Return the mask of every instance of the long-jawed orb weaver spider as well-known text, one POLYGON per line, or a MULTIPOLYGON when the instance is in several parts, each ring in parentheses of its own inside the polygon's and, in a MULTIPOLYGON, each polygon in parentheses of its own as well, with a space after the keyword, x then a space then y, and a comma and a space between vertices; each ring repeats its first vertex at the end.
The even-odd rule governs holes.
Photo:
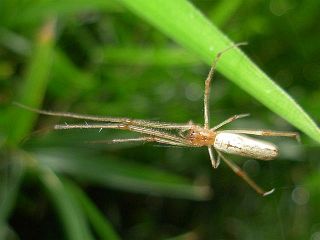
POLYGON ((238 43, 218 53, 215 58, 205 82, 204 101, 204 125, 202 126, 190 122, 183 124, 124 118, 119 118, 78 114, 65 112, 54 112, 35 109, 15 102, 15 104, 28 110, 36 112, 40 114, 93 121, 98 123, 54 125, 54 129, 118 129, 141 133, 141 137, 122 139, 114 139, 105 142, 112 143, 135 142, 155 142, 163 144, 185 147, 207 147, 213 168, 218 168, 221 159, 239 176, 245 181, 258 193, 264 196, 270 194, 275 190, 265 191, 260 187, 239 167, 234 163, 225 157, 221 152, 262 160, 271 160, 278 156, 278 149, 274 144, 245 136, 246 135, 273 136, 294 137, 299 141, 299 133, 291 132, 283 132, 267 130, 247 130, 243 129, 233 130, 220 130, 221 127, 238 119, 249 116, 249 114, 234 115, 210 129, 209 118, 209 102, 211 82, 216 68, 217 63, 222 55, 227 51, 235 47, 246 44, 247 43, 238 43), (213 155, 216 151, 216 156, 213 155))

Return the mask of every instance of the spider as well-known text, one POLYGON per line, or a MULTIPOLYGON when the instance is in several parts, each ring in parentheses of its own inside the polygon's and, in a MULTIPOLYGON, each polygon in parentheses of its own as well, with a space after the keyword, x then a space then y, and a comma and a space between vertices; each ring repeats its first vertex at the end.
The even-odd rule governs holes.
POLYGON ((266 191, 259 186, 237 165, 225 157, 222 153, 234 154, 261 160, 271 160, 278 156, 278 149, 274 144, 249 137, 245 135, 273 136, 294 137, 299 141, 299 135, 295 132, 285 132, 266 130, 220 130, 223 126, 241 118, 249 116, 249 114, 241 114, 233 116, 210 129, 209 119, 209 107, 210 87, 217 63, 224 53, 233 48, 247 43, 239 43, 233 45, 218 53, 215 57, 208 75, 205 81, 204 102, 204 125, 202 126, 195 124, 191 121, 185 124, 181 124, 146 120, 86 115, 64 112, 54 112, 35 109, 15 102, 15 104, 28 110, 36 112, 40 114, 93 121, 97 123, 55 125, 53 129, 118 129, 141 133, 141 137, 122 139, 114 139, 107 142, 111 143, 138 142, 154 142, 162 144, 184 147, 207 147, 212 166, 214 169, 218 167, 222 159, 232 170, 245 181, 259 194, 263 196, 271 194, 274 190, 266 191))

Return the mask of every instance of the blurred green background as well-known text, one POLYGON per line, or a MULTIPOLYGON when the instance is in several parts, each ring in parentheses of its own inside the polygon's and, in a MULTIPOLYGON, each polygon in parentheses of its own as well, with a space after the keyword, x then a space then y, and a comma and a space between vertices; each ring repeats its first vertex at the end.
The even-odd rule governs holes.
MULTIPOLYGON (((146 5, 140 4, 141 17, 130 5, 130 0, 97 0, 59 1, 1 0, 0 5, 0 147, 0 239, 303 239, 320 240, 320 152, 318 143, 302 133, 302 144, 286 138, 266 138, 279 145, 281 156, 273 162, 264 162, 233 156, 229 157, 243 168, 265 189, 276 188, 275 193, 265 198, 258 195, 223 163, 216 171, 212 169, 206 149, 168 147, 155 144, 91 144, 91 140, 132 137, 138 134, 112 130, 86 130, 50 131, 54 124, 75 121, 37 115, 12 105, 13 100, 42 109, 183 123, 191 120, 202 125, 203 119, 203 84, 210 67, 199 53, 182 47, 142 16, 144 12, 150 13, 146 5)), ((299 103, 305 111, 318 123, 320 118, 320 70, 320 32, 318 27, 320 6, 319 0, 243 1, 195 1, 190 2, 234 42, 248 41, 249 45, 241 48, 252 61, 299 103)), ((269 129, 291 131, 297 130, 227 78, 217 73, 214 78, 211 101, 211 125, 217 124, 233 114, 250 112, 252 117, 232 123, 229 128, 269 129)), ((178 7, 173 12, 183 14, 178 7)), ((184 25, 186 32, 192 26, 184 25)), ((174 2, 184 4, 182 0, 174 2)))

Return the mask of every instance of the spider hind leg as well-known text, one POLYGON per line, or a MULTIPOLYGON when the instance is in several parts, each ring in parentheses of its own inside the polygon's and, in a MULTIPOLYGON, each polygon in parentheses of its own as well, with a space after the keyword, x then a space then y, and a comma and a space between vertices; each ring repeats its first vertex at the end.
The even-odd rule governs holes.
POLYGON ((263 190, 260 186, 258 186, 256 182, 249 177, 246 172, 245 172, 238 166, 231 161, 226 158, 221 152, 217 151, 218 155, 233 171, 236 174, 240 177, 246 182, 247 182, 249 186, 253 188, 257 193, 263 196, 265 196, 269 195, 274 192, 275 189, 272 189, 268 191, 263 190))

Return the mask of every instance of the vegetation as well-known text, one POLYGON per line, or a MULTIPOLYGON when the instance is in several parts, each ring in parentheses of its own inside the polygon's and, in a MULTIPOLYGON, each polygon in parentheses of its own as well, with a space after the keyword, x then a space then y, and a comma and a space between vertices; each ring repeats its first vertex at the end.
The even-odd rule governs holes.
POLYGON ((0 239, 256 239, 318 239, 320 235, 319 208, 320 195, 319 154, 320 131, 313 119, 320 120, 318 81, 320 32, 316 30, 320 4, 318 0, 296 1, 235 1, 135 0, 21 1, 2 0, 0 4, 0 77, 1 81, 0 136, 0 239), (285 131, 301 131, 302 144, 286 138, 266 138, 280 146, 281 155, 276 161, 264 162, 234 156, 230 157, 261 185, 267 189, 276 188, 275 193, 263 199, 223 164, 216 170, 212 170, 206 149, 189 149, 160 146, 156 144, 94 144, 89 141, 137 136, 133 133, 111 130, 84 130, 52 131, 52 125, 71 120, 44 116, 13 106, 14 101, 36 108, 119 117, 126 117, 184 123, 190 120, 203 124, 203 86, 211 63, 218 52, 237 42, 249 42, 241 50, 235 49, 225 54, 218 63, 218 72, 214 78, 211 99, 211 120, 213 125, 234 114, 250 112, 252 117, 231 123, 229 128, 271 129, 285 131))

